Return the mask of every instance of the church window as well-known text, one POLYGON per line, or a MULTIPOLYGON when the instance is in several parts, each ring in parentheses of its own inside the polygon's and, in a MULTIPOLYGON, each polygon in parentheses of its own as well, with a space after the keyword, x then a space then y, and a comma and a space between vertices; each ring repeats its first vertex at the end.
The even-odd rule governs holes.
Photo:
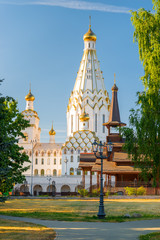
POLYGON ((65 155, 67 152, 65 147, 64 152, 65 155))
POLYGON ((49 158, 51 154, 49 150, 48 155, 49 158))
POLYGON ((54 165, 56 165, 56 158, 54 158, 54 165))
POLYGON ((77 169, 77 175, 81 175, 81 170, 77 169))
POLYGON ((94 48, 94 43, 92 43, 92 47, 94 48))
POLYGON ((44 169, 41 169, 41 176, 44 176, 44 169))
POLYGON ((73 147, 71 150, 71 154, 73 154, 73 147))
POLYGON ((60 157, 60 166, 62 163, 62 159, 60 157))
POLYGON ((29 156, 33 155, 32 154, 32 152, 30 150, 29 156))
POLYGON ((73 133, 73 115, 71 115, 71 133, 73 133))
POLYGON ((88 45, 89 49, 90 47, 90 42, 88 45))
POLYGON ((34 175, 37 176, 38 174, 38 170, 36 168, 34 171, 34 175))
POLYGON ((56 156, 56 151, 54 151, 54 156, 56 156))
POLYGON ((42 150, 41 156, 44 156, 44 152, 42 150))
POLYGON ((80 162, 80 156, 77 156, 77 162, 80 162))
POLYGON ((73 162, 73 156, 71 156, 71 162, 73 162))
POLYGON ((38 163, 38 159, 36 157, 35 162, 36 166, 38 163))
POLYGON ((44 165, 44 159, 42 157, 41 162, 41 164, 44 165))
POLYGON ((87 98, 87 103, 89 103, 88 99, 87 98))
MULTIPOLYGON (((105 114, 102 115, 103 119, 103 123, 105 123, 105 114)), ((103 133, 105 133, 105 126, 102 126, 103 130, 102 128, 103 133)))
POLYGON ((57 176, 57 170, 55 168, 53 171, 53 176, 57 176))
POLYGON ((38 151, 36 151, 35 155, 38 156, 38 151))
POLYGON ((70 175, 74 175, 74 168, 70 168, 70 175))
POLYGON ((97 132, 97 112, 95 115, 95 132, 97 132))
POLYGON ((50 159, 48 157, 47 161, 47 165, 50 165, 50 159))

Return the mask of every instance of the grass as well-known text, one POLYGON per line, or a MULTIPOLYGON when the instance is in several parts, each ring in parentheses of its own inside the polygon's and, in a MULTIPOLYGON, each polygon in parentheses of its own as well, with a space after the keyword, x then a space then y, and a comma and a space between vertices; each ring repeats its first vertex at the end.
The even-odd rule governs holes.
POLYGON ((151 233, 146 235, 142 235, 138 238, 141 240, 160 240, 160 232, 155 232, 157 233, 151 233))
POLYGON ((15 240, 19 239, 24 240, 51 240, 55 239, 56 235, 53 229, 52 228, 48 228, 41 225, 34 224, 17 221, 8 220, 0 219, 0 239, 3 240, 15 240))
MULTIPOLYGON (((63 200, 47 199, 41 200, 43 199, 16 199, 12 200, 7 200, 6 203, 0 203, 0 214, 10 215, 13 216, 30 217, 34 218, 54 220, 75 221, 100 221, 97 218, 98 207, 99 205, 99 200, 85 199, 84 200, 78 199, 67 199, 63 200)), ((124 218, 124 215, 128 213, 128 214, 132 215, 134 213, 140 213, 142 217, 137 219, 139 220, 146 219, 160 218, 160 200, 158 199, 149 200, 141 199, 114 199, 116 200, 105 199, 104 203, 106 216, 108 216, 102 221, 119 222, 133 220, 138 220, 135 218, 124 218)))

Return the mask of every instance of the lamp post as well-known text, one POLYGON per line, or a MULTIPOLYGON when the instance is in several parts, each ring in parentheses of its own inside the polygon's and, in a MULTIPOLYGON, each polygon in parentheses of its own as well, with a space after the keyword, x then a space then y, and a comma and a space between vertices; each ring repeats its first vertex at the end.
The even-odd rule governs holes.
POLYGON ((49 194, 50 192, 50 182, 52 178, 50 177, 52 176, 47 176, 47 180, 49 181, 49 194))
POLYGON ((55 196, 55 181, 52 181, 52 197, 55 196))
POLYGON ((110 142, 109 141, 106 145, 102 144, 102 142, 101 140, 98 144, 96 140, 95 139, 92 145, 92 148, 94 153, 96 157, 96 158, 100 158, 101 160, 101 177, 100 194, 100 198, 99 211, 97 215, 99 219, 101 219, 105 218, 104 206, 103 195, 103 159, 108 159, 110 156, 112 152, 113 146, 114 145, 110 142), (103 156, 103 151, 104 147, 107 147, 108 156, 103 156))
POLYGON ((33 190, 32 192, 33 188, 32 190, 33 186, 33 143, 36 143, 36 140, 31 140, 32 148, 32 156, 31 169, 31 197, 33 194, 33 190))
POLYGON ((67 175, 67 165, 68 161, 67 156, 64 160, 65 165, 66 163, 66 168, 65 175, 67 175))

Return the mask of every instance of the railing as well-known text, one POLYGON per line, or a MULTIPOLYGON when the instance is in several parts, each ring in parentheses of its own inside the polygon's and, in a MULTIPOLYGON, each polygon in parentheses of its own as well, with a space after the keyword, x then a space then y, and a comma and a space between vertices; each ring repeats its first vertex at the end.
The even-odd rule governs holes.
POLYGON ((147 183, 143 181, 136 181, 138 182, 134 181, 117 181, 114 186, 115 187, 141 187, 139 186, 148 187, 152 187, 151 183, 147 183))

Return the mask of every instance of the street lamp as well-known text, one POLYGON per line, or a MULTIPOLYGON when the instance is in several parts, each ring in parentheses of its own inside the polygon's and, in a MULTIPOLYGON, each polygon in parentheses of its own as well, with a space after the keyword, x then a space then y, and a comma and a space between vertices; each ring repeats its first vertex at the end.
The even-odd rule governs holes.
POLYGON ((99 211, 97 215, 99 219, 101 219, 105 218, 104 206, 103 195, 103 159, 108 159, 110 156, 112 152, 113 146, 114 145, 110 142, 109 141, 106 145, 102 144, 102 142, 101 140, 98 144, 96 140, 94 140, 94 142, 92 144, 92 149, 96 158, 100 158, 101 160, 101 177, 100 194, 100 198, 99 211), (103 151, 104 147, 107 147, 108 156, 103 156, 103 151))
POLYGON ((65 165, 66 163, 66 168, 65 175, 67 175, 67 163, 68 161, 67 156, 64 160, 65 165))
POLYGON ((31 140, 32 148, 32 156, 31 169, 31 197, 33 194, 32 188, 34 187, 32 187, 33 185, 33 143, 37 143, 36 142, 35 138, 34 140, 31 140))
POLYGON ((50 193, 50 182, 52 178, 50 177, 52 176, 47 176, 47 180, 49 181, 49 195, 50 193))

